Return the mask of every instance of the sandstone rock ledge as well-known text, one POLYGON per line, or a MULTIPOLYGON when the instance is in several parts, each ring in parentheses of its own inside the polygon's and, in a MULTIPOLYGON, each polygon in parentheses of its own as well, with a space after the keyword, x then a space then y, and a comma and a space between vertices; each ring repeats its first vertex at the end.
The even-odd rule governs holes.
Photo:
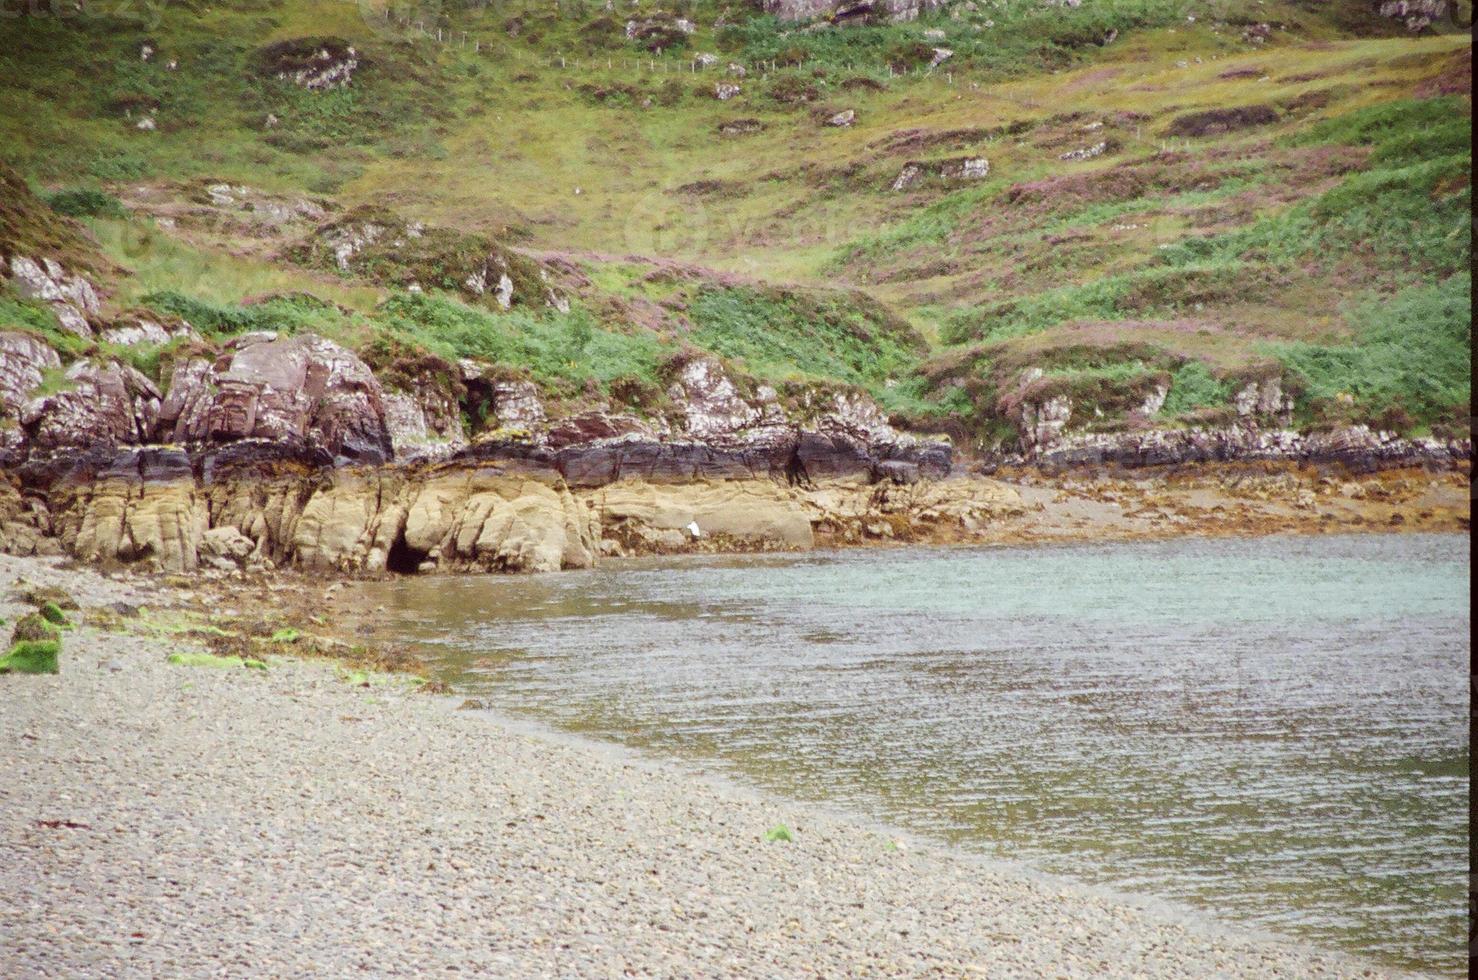
POLYGON ((910 539, 949 539, 1002 515, 1021 512, 1020 498, 1008 487, 990 480, 876 481, 867 469, 798 484, 746 473, 729 480, 675 472, 672 479, 617 478, 591 486, 568 482, 545 454, 488 450, 441 462, 336 467, 320 454, 273 442, 243 441, 204 454, 158 446, 33 460, 5 472, 0 484, 0 549, 17 555, 63 553, 101 565, 133 564, 156 571, 289 567, 355 572, 499 571, 530 572, 591 567, 600 556, 690 551, 806 549, 821 541, 891 539, 906 527, 910 539))

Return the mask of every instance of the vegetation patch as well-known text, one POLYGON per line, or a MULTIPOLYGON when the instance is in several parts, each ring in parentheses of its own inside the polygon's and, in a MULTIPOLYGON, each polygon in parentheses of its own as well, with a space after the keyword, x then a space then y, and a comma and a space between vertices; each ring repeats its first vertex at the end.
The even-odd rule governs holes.
POLYGON ((1174 119, 1167 128, 1167 135, 1182 137, 1203 137, 1223 134, 1256 127, 1269 125, 1278 121, 1278 113, 1272 106, 1264 104, 1241 106, 1208 110, 1185 114, 1174 119))
POLYGON ((172 653, 166 658, 168 663, 181 666, 236 669, 243 668, 262 671, 269 670, 265 661, 259 659, 228 656, 219 656, 211 653, 187 651, 172 653))
POLYGON ((7 654, 0 658, 0 673, 51 674, 59 673, 58 657, 61 646, 60 638, 34 640, 22 640, 15 642, 7 654))

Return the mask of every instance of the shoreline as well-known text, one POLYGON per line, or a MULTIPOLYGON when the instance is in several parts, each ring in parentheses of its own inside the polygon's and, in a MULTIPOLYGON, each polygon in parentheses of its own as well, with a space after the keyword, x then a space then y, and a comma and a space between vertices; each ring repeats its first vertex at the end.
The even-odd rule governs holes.
POLYGON ((766 552, 899 544, 1029 544, 1037 541, 1162 539, 1185 534, 1254 535, 1386 529, 1466 532, 1471 516, 1470 464, 1434 470, 1411 466, 1363 473, 1280 462, 1206 463, 1152 470, 1011 470, 902 484, 841 479, 801 486, 766 478, 666 482, 620 481, 596 488, 571 487, 559 478, 495 464, 446 464, 403 474, 392 470, 300 471, 273 463, 262 468, 222 466, 205 477, 142 455, 126 466, 50 483, 0 482, 0 551, 18 555, 68 555, 103 568, 205 575, 296 569, 315 576, 531 572, 593 567, 605 559, 647 555, 766 552))
MULTIPOLYGON (((0 677, 0 732, 16 747, 15 778, 0 786, 6 849, 16 856, 0 877, 18 912, 6 922, 8 972, 192 973, 221 968, 296 975, 364 969, 388 974, 476 969, 568 975, 900 974, 1125 976, 1139 974, 1352 976, 1401 975, 1400 971, 1107 889, 1029 873, 949 845, 894 841, 897 832, 857 814, 782 799, 688 765, 489 711, 456 711, 457 698, 424 694, 394 675, 359 678, 330 661, 273 655, 267 673, 168 665, 164 652, 196 642, 98 631, 87 605, 193 606, 165 583, 119 582, 50 561, 2 557, 0 574, 68 588, 83 602, 82 627, 64 640, 61 676, 0 677), (763 839, 777 823, 791 828, 791 842, 763 839)), ((0 606, 9 619, 22 607, 7 597, 0 606)))

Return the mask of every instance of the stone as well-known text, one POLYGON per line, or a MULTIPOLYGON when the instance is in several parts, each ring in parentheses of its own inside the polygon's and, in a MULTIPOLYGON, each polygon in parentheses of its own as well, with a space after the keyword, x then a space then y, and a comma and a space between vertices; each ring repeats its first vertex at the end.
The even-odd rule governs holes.
POLYGON ((14 254, 10 259, 10 280, 13 287, 23 298, 34 299, 50 305, 64 328, 88 339, 94 335, 88 319, 101 311, 101 304, 93 285, 83 276, 68 273, 60 263, 50 258, 36 259, 14 254))
POLYGON ((152 381, 133 368, 115 361, 103 362, 88 359, 75 362, 64 374, 62 391, 31 399, 23 409, 21 420, 29 445, 40 449, 83 448, 93 446, 128 446, 148 441, 160 406, 160 393, 152 381))
POLYGON ((18 331, 0 331, 0 411, 12 418, 18 418, 34 390, 40 386, 48 373, 58 371, 61 366, 60 357, 50 346, 34 335, 18 331))
POLYGON ((291 337, 259 336, 235 338, 233 349, 211 364, 197 358, 176 363, 168 396, 159 412, 159 432, 168 441, 190 444, 219 443, 251 438, 268 439, 320 448, 349 461, 375 463, 393 458, 393 446, 386 422, 383 391, 371 370, 355 355, 332 342, 310 333, 291 337))
POLYGON ((850 127, 855 122, 856 116, 855 110, 851 109, 847 109, 831 116, 827 120, 827 125, 835 127, 850 127))

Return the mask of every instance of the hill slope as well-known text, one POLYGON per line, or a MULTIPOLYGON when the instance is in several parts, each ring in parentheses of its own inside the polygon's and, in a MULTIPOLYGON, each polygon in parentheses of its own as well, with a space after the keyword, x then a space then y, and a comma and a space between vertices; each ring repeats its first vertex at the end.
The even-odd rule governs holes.
MULTIPOLYGON (((904 23, 799 23, 700 3, 613 13, 582 4, 443 10, 437 23, 368 7, 295 1, 217 5, 208 16, 170 6, 149 23, 101 14, 19 18, 0 56, 0 142, 8 162, 94 237, 100 328, 122 316, 184 317, 198 334, 155 342, 82 341, 12 285, 0 292, 0 325, 40 332, 68 359, 93 352, 123 357, 159 385, 181 348, 248 330, 315 331, 361 351, 378 370, 472 358, 521 372, 539 385, 555 416, 603 405, 661 418, 675 365, 701 352, 721 357, 743 390, 767 383, 798 404, 817 386, 864 390, 901 424, 952 434, 960 445, 1039 448, 1076 431, 1118 432, 1251 422, 1313 430, 1358 421, 1406 434, 1465 433, 1470 395, 1471 38, 1435 24, 1415 34, 1362 3, 1260 5, 1251 17, 1231 5, 1179 1, 950 3, 904 23), (337 250, 370 227, 394 230, 340 262, 337 250)), ((446 380, 468 426, 492 424, 446 380)))

